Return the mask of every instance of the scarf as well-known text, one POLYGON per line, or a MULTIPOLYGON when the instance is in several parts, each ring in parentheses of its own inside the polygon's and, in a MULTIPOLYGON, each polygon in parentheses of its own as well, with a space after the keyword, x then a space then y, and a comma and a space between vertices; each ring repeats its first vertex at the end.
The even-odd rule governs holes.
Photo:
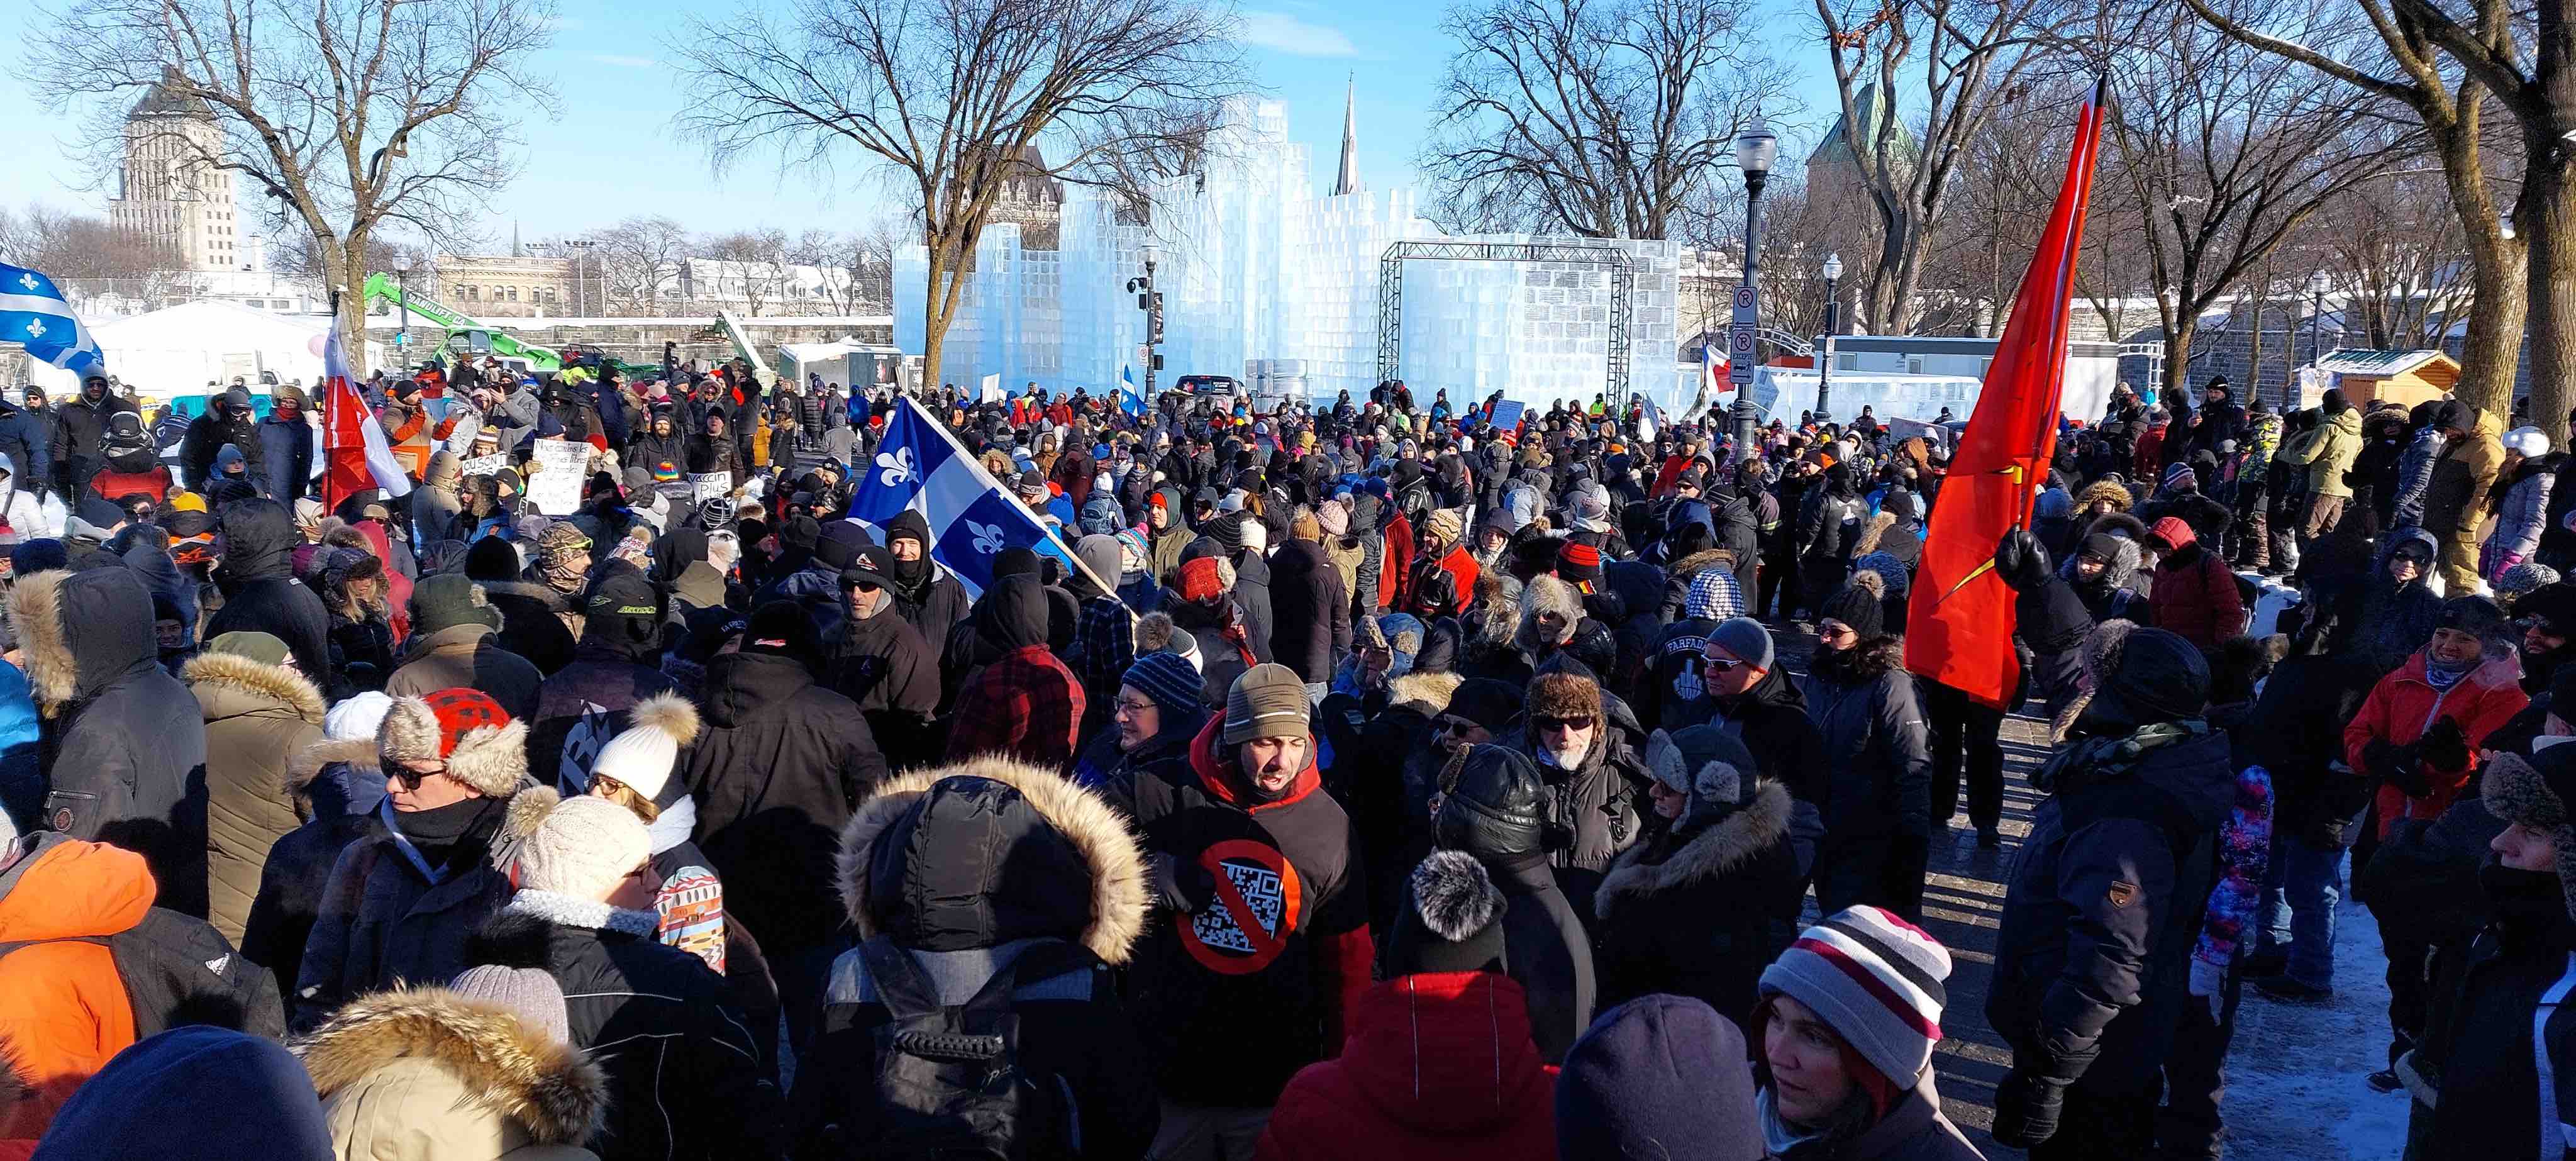
POLYGON ((2428 650, 2425 656, 2425 670, 2427 683, 2440 693, 2447 693, 2472 671, 2479 664, 2477 659, 2461 662, 2444 662, 2439 660, 2428 650))
POLYGON ((1779 1115, 1774 1096, 1774 1089, 1766 1086, 1757 1091, 1756 1102, 1757 1118, 1762 1130, 1766 1156, 1782 1157, 1798 1146, 1820 1139, 1827 1134, 1826 1128, 1803 1132, 1793 1127, 1779 1115))

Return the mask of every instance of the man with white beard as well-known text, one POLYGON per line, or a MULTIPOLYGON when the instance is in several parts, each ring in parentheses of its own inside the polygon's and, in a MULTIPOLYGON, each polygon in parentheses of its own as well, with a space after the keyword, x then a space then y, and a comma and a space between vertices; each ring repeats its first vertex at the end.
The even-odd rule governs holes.
POLYGON ((1530 685, 1521 729, 1504 743, 1532 758, 1552 793, 1544 829, 1549 861, 1562 890, 1588 928, 1594 921, 1592 896, 1612 859, 1639 839, 1645 824, 1649 779, 1639 758, 1622 734, 1636 725, 1625 705, 1605 695, 1596 679, 1581 663, 1561 654, 1547 663, 1530 685))

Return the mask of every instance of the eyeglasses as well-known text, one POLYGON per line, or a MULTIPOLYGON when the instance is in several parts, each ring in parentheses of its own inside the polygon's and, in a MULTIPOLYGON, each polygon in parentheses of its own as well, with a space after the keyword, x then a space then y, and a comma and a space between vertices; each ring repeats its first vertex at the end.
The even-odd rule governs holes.
POLYGON ((411 763, 397 761, 388 770, 389 775, 401 784, 407 790, 416 791, 422 786, 426 778, 444 773, 445 769, 444 763, 431 763, 436 768, 424 770, 411 763))
POLYGON ((1531 719, 1533 725, 1541 732, 1560 731, 1582 731, 1591 729, 1596 721, 1592 716, 1564 717, 1540 716, 1531 719))
POLYGON ((1478 723, 1462 718, 1449 718, 1439 723, 1435 729, 1457 736, 1463 737, 1482 728, 1478 723))
POLYGON ((1116 712, 1133 716, 1153 711, 1158 707, 1151 700, 1137 701, 1118 699, 1113 704, 1116 712))

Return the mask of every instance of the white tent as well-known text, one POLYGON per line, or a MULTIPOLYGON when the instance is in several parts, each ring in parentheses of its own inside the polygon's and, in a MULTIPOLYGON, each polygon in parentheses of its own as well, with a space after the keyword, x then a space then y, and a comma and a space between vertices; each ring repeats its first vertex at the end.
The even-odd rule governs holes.
MULTIPOLYGON (((329 319, 285 316, 227 301, 191 302, 137 316, 100 322, 90 328, 104 356, 107 371, 148 398, 196 395, 211 381, 228 384, 237 375, 256 384, 262 371, 274 372, 280 381, 300 380, 310 386, 321 378, 320 345, 329 327, 329 319)), ((29 367, 29 378, 59 397, 78 386, 72 374, 37 362, 29 367)), ((369 342, 366 365, 373 366, 382 357, 382 344, 369 342)))

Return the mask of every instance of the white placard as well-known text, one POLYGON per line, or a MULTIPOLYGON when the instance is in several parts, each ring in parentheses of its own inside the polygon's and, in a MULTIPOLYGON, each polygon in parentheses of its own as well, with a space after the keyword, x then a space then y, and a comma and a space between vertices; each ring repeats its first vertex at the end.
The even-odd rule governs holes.
POLYGON ((535 440, 530 443, 537 469, 528 482, 525 503, 541 514, 552 516, 568 516, 579 509, 581 490, 593 450, 589 443, 564 440, 535 440))
POLYGON ((689 477, 693 490, 695 502, 702 503, 706 500, 725 497, 732 492, 732 474, 728 472, 692 473, 689 477))
POLYGON ((462 477, 492 476, 509 467, 509 457, 505 452, 462 460, 460 470, 462 477))

